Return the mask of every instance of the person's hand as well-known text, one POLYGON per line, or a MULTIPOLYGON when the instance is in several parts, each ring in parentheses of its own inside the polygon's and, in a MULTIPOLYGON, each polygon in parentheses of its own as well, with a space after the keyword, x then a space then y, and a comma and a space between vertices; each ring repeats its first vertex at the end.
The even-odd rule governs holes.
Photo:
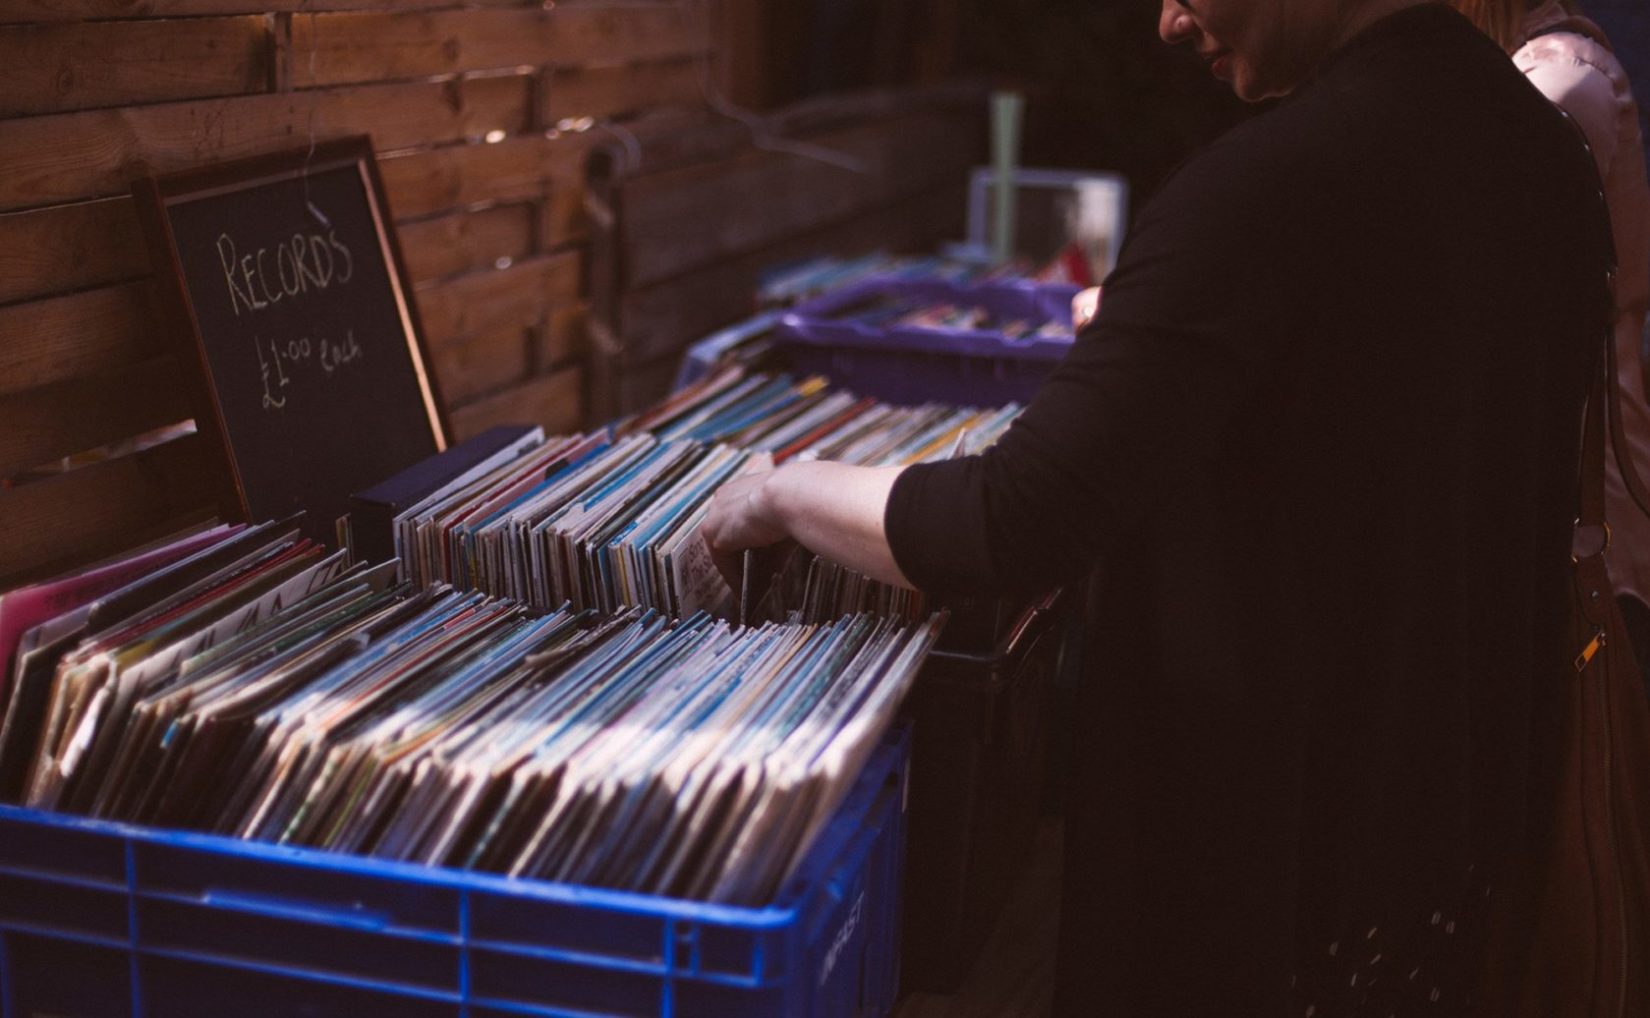
POLYGON ((1073 298, 1071 306, 1074 332, 1080 332, 1090 324, 1098 313, 1101 295, 1101 287, 1091 287, 1081 291, 1073 298))
POLYGON ((731 586, 738 590, 742 569, 743 552, 748 549, 768 547, 789 536, 764 487, 776 472, 768 471, 734 479, 720 487, 712 498, 708 512, 700 530, 718 570, 731 586))

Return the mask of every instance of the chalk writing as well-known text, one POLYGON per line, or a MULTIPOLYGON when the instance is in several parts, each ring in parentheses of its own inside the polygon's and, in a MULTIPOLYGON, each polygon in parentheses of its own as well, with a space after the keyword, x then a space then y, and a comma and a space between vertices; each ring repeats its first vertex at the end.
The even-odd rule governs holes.
POLYGON ((294 383, 293 372, 307 367, 318 366, 324 376, 331 376, 346 366, 362 361, 364 353, 352 329, 347 329, 342 341, 324 337, 313 339, 307 336, 283 341, 254 336, 255 350, 258 356, 262 386, 262 406, 264 410, 280 410, 287 405, 287 389, 294 383))
POLYGON ((297 233, 271 247, 261 246, 251 253, 241 253, 229 232, 220 233, 215 243, 234 315, 265 309, 287 299, 294 299, 304 294, 348 283, 354 274, 354 260, 348 246, 338 238, 335 231, 329 230, 326 235, 297 233))

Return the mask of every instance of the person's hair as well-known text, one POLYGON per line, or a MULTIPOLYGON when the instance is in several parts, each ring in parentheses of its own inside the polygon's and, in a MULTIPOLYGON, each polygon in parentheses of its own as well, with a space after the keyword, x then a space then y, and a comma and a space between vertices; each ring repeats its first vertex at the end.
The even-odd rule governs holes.
MULTIPOLYGON (((1505 50, 1510 51, 1524 39, 1523 26, 1528 12, 1541 4, 1542 0, 1448 0, 1453 7, 1468 18, 1481 30, 1505 50)), ((1568 10, 1572 5, 1566 0, 1563 4, 1568 10)))

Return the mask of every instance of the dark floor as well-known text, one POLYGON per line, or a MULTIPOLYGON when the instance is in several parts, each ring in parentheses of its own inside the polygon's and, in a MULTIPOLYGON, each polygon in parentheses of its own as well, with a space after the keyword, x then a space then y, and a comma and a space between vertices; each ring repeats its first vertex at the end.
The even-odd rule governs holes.
POLYGON ((1018 886, 1012 892, 1003 914, 967 980, 953 995, 914 994, 905 998, 893 1018, 1040 1018, 1049 1014, 1052 1000, 1061 864, 1061 827, 1057 820, 1048 819, 1042 824, 1031 860, 1018 886))

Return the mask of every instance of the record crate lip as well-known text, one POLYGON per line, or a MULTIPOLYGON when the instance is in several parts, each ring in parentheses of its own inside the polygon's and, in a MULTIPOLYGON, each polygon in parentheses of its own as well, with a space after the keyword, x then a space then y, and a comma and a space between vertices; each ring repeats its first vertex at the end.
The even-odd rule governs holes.
MULTIPOLYGON (((73 889, 124 898, 117 929, 89 929, 56 912, 48 922, 0 918, 0 938, 11 933, 296 977, 306 981, 369 988, 441 1001, 458 998, 437 984, 295 965, 289 960, 171 944, 144 933, 136 911, 145 904, 203 909, 212 914, 243 914, 248 923, 293 922, 368 937, 378 950, 416 943, 477 959, 489 956, 580 967, 591 972, 726 987, 733 991, 768 992, 789 985, 808 986, 833 936, 827 927, 851 895, 896 853, 903 869, 905 812, 911 741, 909 725, 899 724, 882 740, 794 875, 767 906, 736 906, 432 866, 82 817, 0 804, 0 846, 21 826, 52 832, 40 839, 47 847, 54 836, 83 839, 86 852, 57 869, 35 864, 20 850, 21 862, 0 862, 0 877, 31 882, 36 890, 73 889), (360 877, 374 888, 362 898, 432 891, 453 896, 423 903, 429 912, 450 913, 457 921, 441 927, 383 922, 361 901, 341 896, 330 901, 266 894, 242 895, 226 889, 222 898, 156 889, 140 858, 149 849, 174 864, 207 858, 232 867, 269 865, 265 887, 278 888, 292 868, 341 882, 360 877), (573 935, 546 925, 543 941, 475 930, 478 904, 489 900, 509 906, 542 904, 567 907, 573 935), (581 922, 630 921, 638 926, 585 951, 575 946, 581 922), (360 917, 347 914, 349 903, 364 909, 360 917), (100 865, 105 878, 87 875, 100 865)), ((459 988, 460 997, 493 1008, 500 999, 459 988)), ((892 915, 900 908, 897 898, 876 903, 892 915)), ((526 913, 508 919, 543 919, 526 913)))
MULTIPOLYGON (((0 830, 13 823, 121 838, 167 849, 184 849, 246 861, 266 861, 334 875, 347 874, 461 891, 480 891, 558 904, 629 910, 641 909, 657 917, 715 921, 758 929, 782 927, 793 918, 809 888, 792 879, 775 902, 765 906, 731 905, 537 879, 508 877, 485 871, 469 871, 300 846, 290 846, 209 833, 79 816, 0 803, 0 830)), ((69 886, 125 891, 128 884, 0 863, 0 874, 43 877, 69 886)), ((806 871, 828 839, 821 837, 800 870, 806 871)))
MULTIPOLYGON (((943 639, 929 654, 929 662, 941 661, 955 668, 973 668, 988 671, 993 685, 1004 681, 994 673, 1004 663, 1018 661, 1027 647, 1057 624, 1064 614, 1071 595, 1066 587, 1058 587, 1043 596, 1024 602, 1018 611, 1006 614, 1003 610, 1010 602, 1000 600, 992 603, 970 602, 960 610, 979 613, 989 607, 993 614, 991 623, 995 629, 990 647, 973 650, 945 648, 943 639)), ((918 680, 933 682, 932 669, 928 669, 918 680)), ((978 624, 984 621, 977 614, 969 620, 978 624)))

